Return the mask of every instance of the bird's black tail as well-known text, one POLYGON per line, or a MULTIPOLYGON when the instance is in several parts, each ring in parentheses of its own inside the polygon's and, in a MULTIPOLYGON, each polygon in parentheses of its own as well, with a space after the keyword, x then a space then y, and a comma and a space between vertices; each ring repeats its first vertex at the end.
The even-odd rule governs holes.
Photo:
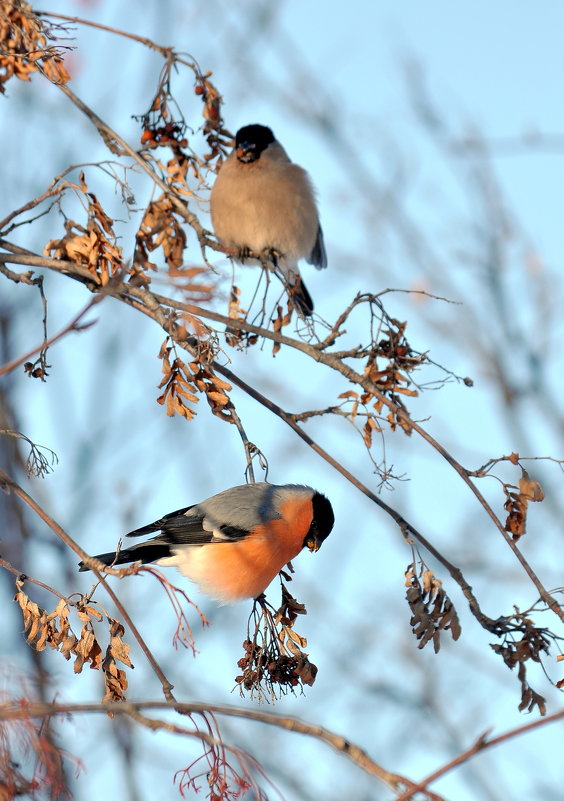
POLYGON ((295 284, 286 283, 288 293, 298 312, 308 317, 312 315, 314 308, 313 301, 309 292, 306 287, 304 281, 299 275, 295 284))
MULTIPOLYGON (((143 564, 156 561, 164 557, 170 556, 170 549, 168 545, 152 541, 148 541, 120 551, 117 557, 115 551, 97 555, 94 557, 106 565, 118 566, 118 565, 141 561, 143 564)), ((91 570, 83 562, 79 562, 79 572, 91 570)))
POLYGON ((309 318, 312 314, 314 309, 313 301, 298 270, 297 262, 289 261, 274 251, 270 251, 269 256, 269 260, 273 265, 278 276, 282 281, 289 296, 299 314, 309 318))

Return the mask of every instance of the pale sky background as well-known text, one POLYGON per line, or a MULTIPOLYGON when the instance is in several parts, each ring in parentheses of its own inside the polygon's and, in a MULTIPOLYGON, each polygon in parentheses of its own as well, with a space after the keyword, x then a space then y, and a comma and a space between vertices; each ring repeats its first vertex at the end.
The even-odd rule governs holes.
MULTIPOLYGON (((532 340, 546 341, 547 375, 556 397, 562 386, 562 221, 564 183, 563 6, 560 2, 309 2, 92 2, 52 2, 47 9, 118 27, 192 54, 224 95, 224 117, 231 131, 252 121, 270 125, 293 159, 307 168, 316 186, 329 257, 327 272, 302 271, 320 313, 330 321, 358 290, 423 288, 441 295, 442 278, 405 255, 382 197, 394 190, 445 264, 452 264, 452 300, 475 304, 480 268, 472 258, 472 225, 481 222, 481 209, 455 157, 445 158, 417 123, 406 86, 406 64, 422 77, 449 133, 457 138, 477 130, 492 147, 491 166, 511 208, 508 248, 514 255, 515 274, 505 274, 516 321, 532 340), (531 263, 554 279, 545 331, 526 302, 538 291, 531 263), (352 157, 315 125, 316 110, 328 110, 351 146, 352 157), (556 137, 550 147, 527 148, 523 138, 539 134, 556 137), (457 256, 468 250, 466 271, 457 256)), ((462 619, 463 637, 456 645, 445 637, 440 655, 416 649, 401 581, 411 554, 386 518, 255 404, 235 395, 250 437, 268 455, 271 481, 311 483, 329 496, 337 513, 334 533, 316 556, 300 555, 293 588, 310 612, 300 628, 321 673, 305 697, 283 699, 274 709, 329 727, 357 742, 386 767, 418 779, 455 755, 490 726, 497 733, 527 720, 517 711, 519 684, 487 646, 491 639, 475 625, 456 586, 438 571, 462 619)), ((50 380, 43 385, 18 375, 15 392, 24 433, 59 453, 55 473, 32 489, 56 520, 92 552, 111 549, 123 532, 242 481, 244 465, 236 433, 200 407, 195 423, 167 419, 155 401, 161 369, 156 357, 164 334, 111 300, 96 309, 97 326, 50 349, 50 380)), ((410 478, 382 494, 463 569, 489 615, 509 614, 513 602, 525 608, 536 599, 509 551, 447 467, 418 439, 386 434, 387 456, 398 472, 410 478)), ((460 375, 472 375, 474 390, 455 383, 412 402, 413 413, 470 469, 519 448, 476 353, 454 337, 461 312, 454 306, 392 294, 386 302, 390 314, 407 320, 410 343, 460 375)), ((0 216, 37 194, 68 164, 101 160, 107 154, 84 118, 55 90, 34 78, 31 84, 8 84, 8 98, 0 98, 0 140, 8 157, 0 168, 0 216)), ((250 605, 219 608, 194 593, 214 625, 197 636, 198 657, 172 652, 173 620, 147 577, 118 584, 124 602, 167 667, 179 698, 254 705, 230 692, 250 605)), ((140 134, 131 116, 146 110, 160 67, 160 58, 141 46, 80 26, 71 87, 135 146, 140 134)), ((561 723, 491 751, 433 788, 452 801, 487 799, 550 801, 562 786, 561 723)), ((275 781, 288 799, 385 799, 393 797, 322 745, 226 720, 224 737, 251 749, 259 760, 280 753, 275 781)), ((350 386, 282 351, 273 361, 268 350, 234 358, 233 367, 291 410, 324 406, 350 386)), ((85 759, 89 772, 76 783, 76 798, 130 798, 109 731, 78 717, 60 728, 68 750, 85 759)), ((138 733, 134 739, 143 763, 137 776, 141 799, 178 798, 171 779, 198 751, 175 740, 138 733)), ((560 537, 544 508, 532 508, 529 528, 538 534, 522 544, 548 588, 563 586, 560 537)), ((306 429, 366 482, 376 484, 363 450, 347 426, 315 422, 306 429)), ((52 276, 47 281, 52 333, 62 327, 89 299, 82 287, 52 276)), ((40 315, 35 295, 1 281, 0 296, 25 308, 14 347, 18 353, 40 341, 40 315)), ((100 685, 96 675, 74 676, 59 654, 47 655, 62 700, 98 700, 100 685)), ((532 402, 525 423, 532 454, 562 457, 562 439, 532 402)), ((59 552, 50 546, 51 535, 41 528, 30 574, 56 577, 59 552)), ((63 235, 62 223, 52 214, 47 222, 20 231, 16 241, 39 252, 47 239, 63 235)), ((159 687, 136 653, 131 697, 159 698, 159 687)), ((175 96, 186 103, 186 121, 199 126, 199 101, 193 97, 191 73, 176 78, 175 96)), ((88 167, 88 180, 123 219, 112 190, 88 167)), ((531 683, 559 709, 562 698, 531 668, 531 683)), ((562 475, 556 467, 543 473, 556 501, 562 494, 562 475)), ((87 577, 65 576, 68 593, 89 587, 87 577)), ((503 514, 498 484, 480 486, 503 514)), ((16 642, 8 658, 19 665, 25 656, 16 642)), ((256 276, 242 271, 239 282, 250 289, 256 276)), ((551 655, 546 664, 554 681, 561 677, 551 655)), ((148 199, 146 186, 138 181, 140 206, 148 199)), ((213 262, 230 274, 226 259, 213 262)), ((554 626, 545 615, 537 624, 554 626)), ((194 246, 188 257, 199 264, 194 246)))

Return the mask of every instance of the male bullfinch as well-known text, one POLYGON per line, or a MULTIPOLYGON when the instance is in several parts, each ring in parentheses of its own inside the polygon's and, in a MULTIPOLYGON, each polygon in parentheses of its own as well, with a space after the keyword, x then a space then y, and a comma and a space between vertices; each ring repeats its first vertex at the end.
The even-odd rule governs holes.
MULTIPOLYGON (((259 596, 282 568, 306 546, 313 552, 319 548, 332 529, 334 522, 332 506, 327 498, 310 487, 290 484, 278 486, 263 482, 230 488, 197 504, 171 513, 153 523, 130 532, 127 536, 138 536, 157 531, 156 537, 120 551, 117 557, 112 551, 94 557, 107 565, 141 561, 145 563, 154 562, 161 566, 175 566, 204 592, 222 604, 259 596)), ((81 561, 80 570, 89 570, 81 561)))
POLYGON ((291 295, 299 311, 308 316, 313 312, 313 302, 301 278, 297 262, 303 258, 320 269, 328 265, 313 187, 306 171, 292 162, 269 128, 253 123, 237 131, 234 149, 222 165, 211 191, 211 214, 214 230, 223 247, 236 251, 238 261, 244 261, 247 252, 262 254, 278 267, 284 276, 291 295))

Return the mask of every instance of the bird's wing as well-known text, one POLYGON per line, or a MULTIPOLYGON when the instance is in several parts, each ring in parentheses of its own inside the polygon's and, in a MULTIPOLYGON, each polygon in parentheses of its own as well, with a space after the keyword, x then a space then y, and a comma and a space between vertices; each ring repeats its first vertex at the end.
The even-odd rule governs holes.
POLYGON ((155 532, 163 532, 155 540, 166 544, 202 545, 214 542, 232 542, 242 539, 248 535, 249 529, 221 523, 214 525, 201 510, 197 511, 200 507, 194 506, 171 513, 153 523, 130 532, 126 536, 135 537, 155 532))
POLYGON ((168 514, 156 521, 152 523, 136 529, 126 534, 127 537, 136 537, 163 530, 165 525, 168 521, 185 514, 196 507, 194 505, 174 511, 168 514))
POLYGON ((130 532, 126 536, 140 536, 155 532, 163 532, 156 540, 173 544, 201 545, 213 542, 232 542, 243 539, 256 526, 279 517, 275 508, 275 486, 263 482, 233 487, 198 504, 175 511, 150 524, 130 532))
POLYGON ((166 521, 162 528, 162 534, 160 538, 172 545, 202 545, 214 542, 234 542, 245 538, 249 533, 250 529, 236 526, 225 523, 215 523, 203 514, 173 517, 166 521))

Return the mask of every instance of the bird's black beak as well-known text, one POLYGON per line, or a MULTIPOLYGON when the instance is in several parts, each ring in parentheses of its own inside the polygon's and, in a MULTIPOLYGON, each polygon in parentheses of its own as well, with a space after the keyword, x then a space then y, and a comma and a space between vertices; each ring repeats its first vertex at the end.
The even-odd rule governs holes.
POLYGON ((312 553, 318 551, 321 546, 321 542, 316 536, 312 535, 307 537, 304 544, 312 553))
POLYGON ((256 146, 254 143, 246 142, 241 142, 238 146, 236 151, 237 159, 243 163, 247 163, 255 161, 258 157, 256 150, 256 146))

